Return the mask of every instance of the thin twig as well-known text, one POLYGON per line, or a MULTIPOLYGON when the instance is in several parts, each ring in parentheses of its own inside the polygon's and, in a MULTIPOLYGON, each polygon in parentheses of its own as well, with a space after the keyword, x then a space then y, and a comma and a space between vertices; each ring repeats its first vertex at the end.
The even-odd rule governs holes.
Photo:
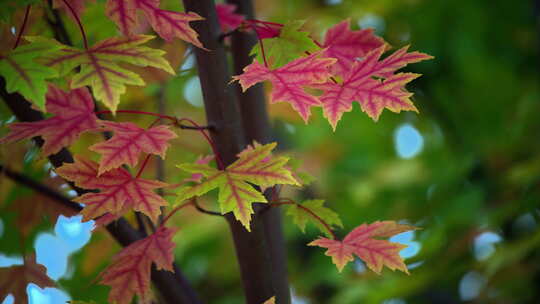
MULTIPOLYGON (((202 129, 198 129, 199 131, 205 138, 210 145, 215 156, 218 165, 218 169, 223 170, 225 167, 224 163, 221 158, 219 154, 215 144, 208 134, 203 130, 202 129)), ((182 119, 178 119, 178 123, 180 126, 181 121, 187 121, 193 125, 195 127, 200 128, 201 126, 199 125, 194 121, 188 118, 180 118, 182 119)))
POLYGON ((268 210, 273 207, 277 207, 283 205, 295 205, 299 208, 303 210, 304 212, 308 213, 318 220, 326 229, 332 236, 333 239, 337 239, 337 236, 333 231, 330 225, 328 224, 320 217, 311 210, 302 205, 297 203, 294 201, 290 199, 285 198, 279 200, 275 202, 272 202, 268 204, 266 209, 262 210, 259 214, 260 214, 267 211, 268 210))
POLYGON ((195 207, 199 212, 211 215, 218 216, 224 216, 221 213, 213 211, 207 210, 203 208, 198 204, 196 200, 195 199, 193 203, 195 207))
POLYGON ((27 5, 24 17, 23 22, 19 30, 13 49, 16 49, 19 44, 23 33, 27 24, 31 7, 31 5, 27 5))
POLYGON ((85 49, 88 49, 88 43, 85 31, 84 30, 83 26, 79 17, 76 13, 72 6, 66 0, 62 0, 65 5, 67 6, 77 23, 80 30, 82 36, 85 49))
POLYGON ((11 170, 7 168, 0 164, 0 173, 2 173, 6 176, 14 181, 30 188, 46 196, 63 205, 76 211, 81 211, 82 207, 77 203, 73 202, 73 201, 62 194, 49 187, 41 183, 35 181, 29 178, 24 175, 17 172, 11 170))
POLYGON ((224 39, 227 37, 233 35, 236 31, 237 33, 238 28, 235 29, 225 33, 220 34, 218 38, 219 43, 223 43, 224 39))
POLYGON ((193 200, 189 202, 184 204, 179 205, 172 210, 163 220, 160 225, 163 226, 166 224, 166 223, 172 216, 173 215, 180 210, 186 207, 194 204, 193 200))

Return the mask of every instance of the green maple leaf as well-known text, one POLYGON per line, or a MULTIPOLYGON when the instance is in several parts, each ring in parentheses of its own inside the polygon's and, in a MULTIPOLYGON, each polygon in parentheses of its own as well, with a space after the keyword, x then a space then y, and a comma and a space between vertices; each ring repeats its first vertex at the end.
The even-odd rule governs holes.
POLYGON ((61 47, 41 42, 34 42, 32 43, 20 46, 3 56, 0 55, 0 76, 4 77, 6 82, 6 88, 9 93, 17 92, 24 96, 26 99, 31 101, 43 111, 45 111, 45 95, 47 91, 47 86, 46 79, 53 78, 59 75, 54 69, 40 64, 35 61, 39 56, 56 51, 61 47))
MULTIPOLYGON (((263 40, 264 51, 269 64, 271 68, 275 68, 280 67, 297 58, 306 55, 305 51, 314 52, 320 49, 310 37, 308 32, 302 31, 300 30, 304 23, 304 21, 292 21, 283 26, 278 37, 266 39, 263 40)), ((260 45, 260 42, 251 50, 250 55, 256 55, 257 60, 262 64, 264 61, 260 45)))
POLYGON ((288 206, 286 214, 292 217, 294 223, 300 228, 302 232, 305 232, 305 227, 308 222, 313 223, 321 232, 330 237, 332 237, 331 233, 325 225, 320 221, 323 220, 330 227, 334 226, 343 227, 343 226, 338 214, 332 210, 324 206, 324 200, 308 200, 300 204, 295 204, 288 206))
POLYGON ((289 170, 285 166, 289 158, 283 156, 275 157, 271 156, 271 152, 275 147, 277 143, 272 143, 248 148, 239 154, 239 159, 223 170, 219 170, 204 164, 190 163, 177 166, 190 173, 201 174, 204 178, 202 183, 189 187, 182 188, 178 193, 177 201, 180 203, 185 200, 193 197, 200 196, 214 189, 219 188, 218 201, 220 205, 222 214, 232 212, 239 221, 250 231, 250 220, 253 213, 252 202, 267 203, 266 199, 259 190, 255 189, 253 185, 264 187, 271 187, 277 184, 299 185, 289 170))
POLYGON ((136 73, 126 68, 120 64, 129 64, 144 67, 149 66, 161 69, 173 75, 175 73, 169 63, 162 57, 165 52, 161 50, 140 45, 152 39, 154 36, 144 35, 135 35, 128 37, 114 37, 103 40, 86 49, 81 49, 64 45, 53 39, 35 36, 26 39, 60 48, 52 54, 44 55, 39 59, 45 66, 55 69, 60 76, 64 76, 77 67, 81 69, 71 78, 71 88, 73 89, 85 86, 90 86, 96 99, 103 102, 114 113, 120 101, 120 97, 126 90, 126 85, 136 85, 141 86, 145 84, 142 78, 136 73))

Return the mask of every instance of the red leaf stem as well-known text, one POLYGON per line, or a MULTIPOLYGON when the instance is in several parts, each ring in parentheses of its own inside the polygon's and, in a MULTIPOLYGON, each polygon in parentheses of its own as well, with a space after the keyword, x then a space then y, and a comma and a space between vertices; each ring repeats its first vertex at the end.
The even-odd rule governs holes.
POLYGON ((164 226, 165 224, 171 217, 173 215, 178 211, 188 206, 196 204, 195 203, 195 199, 193 199, 189 202, 184 204, 182 204, 176 207, 165 217, 161 223, 160 227, 164 226))
POLYGON ((207 133, 203 130, 201 126, 194 121, 188 118, 182 118, 178 119, 178 124, 182 121, 186 121, 190 123, 196 127, 199 128, 198 130, 205 138, 211 147, 214 154, 216 158, 218 169, 223 170, 225 167, 223 162, 214 143, 207 133))
MULTIPOLYGON (((122 113, 137 114, 148 115, 170 120, 174 122, 176 122, 178 118, 172 117, 174 116, 163 115, 156 113, 143 111, 131 110, 117 110, 116 113, 122 113)), ((112 113, 112 111, 104 110, 102 111, 96 111, 95 114, 97 115, 104 114, 108 114, 112 113)))
POLYGON ((31 7, 31 5, 27 5, 24 17, 23 22, 17 35, 17 36, 13 49, 17 48, 17 47, 19 44, 23 33, 27 24, 30 11, 31 7))
POLYGON ((145 158, 142 164, 137 173, 136 178, 139 178, 142 174, 142 173, 144 170, 148 162, 150 157, 151 157, 151 154, 148 154, 145 158))
POLYGON ((320 217, 310 210, 310 209, 303 206, 290 199, 286 198, 282 198, 284 199, 280 199, 276 202, 272 202, 268 205, 275 207, 283 205, 295 205, 311 215, 324 225, 327 230, 329 231, 333 238, 334 239, 338 239, 336 235, 333 231, 331 227, 320 217))
POLYGON ((69 9, 77 23, 79 27, 83 40, 85 49, 88 49, 88 43, 86 35, 82 24, 80 19, 76 12, 70 4, 66 0, 62 0, 68 9, 69 9))

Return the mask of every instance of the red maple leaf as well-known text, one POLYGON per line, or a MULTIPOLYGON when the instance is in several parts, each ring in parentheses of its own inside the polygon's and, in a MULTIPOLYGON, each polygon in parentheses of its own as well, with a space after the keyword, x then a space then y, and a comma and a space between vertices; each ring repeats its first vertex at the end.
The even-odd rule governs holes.
POLYGON ((114 215, 120 215, 130 208, 143 213, 150 217, 155 223, 159 215, 161 206, 166 206, 167 202, 160 196, 152 191, 169 185, 156 180, 150 180, 134 177, 126 170, 122 168, 113 169, 98 176, 98 165, 97 163, 79 156, 75 156, 75 162, 65 164, 56 170, 57 174, 68 180, 74 182, 76 186, 86 189, 100 189, 99 193, 86 193, 73 200, 85 204, 85 206, 81 212, 84 221, 95 218, 107 213, 114 215))
POLYGON ((234 13, 237 7, 237 6, 233 4, 220 3, 216 5, 216 11, 221 28, 224 33, 228 30, 233 30, 239 27, 243 20, 245 19, 243 15, 238 14, 234 13))
POLYGON ((123 34, 129 36, 134 34, 133 30, 137 27, 138 23, 137 16, 137 9, 142 10, 146 18, 154 30, 164 39, 170 42, 175 36, 200 48, 204 48, 198 38, 198 34, 190 27, 189 22, 192 21, 203 20, 204 18, 193 12, 185 13, 159 9, 160 0, 108 0, 106 7, 106 15, 116 23, 123 34))
POLYGON ((397 269, 402 271, 408 273, 407 268, 399 254, 400 251, 408 246, 398 243, 393 243, 386 240, 375 239, 374 237, 389 237, 406 231, 418 229, 412 226, 399 224, 393 221, 378 221, 371 224, 363 224, 351 231, 342 241, 325 238, 322 237, 308 244, 310 246, 320 246, 328 249, 325 254, 332 257, 333 262, 341 273, 343 268, 348 262, 353 261, 353 253, 365 262, 368 268, 379 274, 380 274, 384 265, 393 270, 397 269))
POLYGON ((321 102, 316 96, 311 95, 304 91, 304 87, 311 86, 326 82, 331 75, 328 68, 337 60, 333 58, 319 58, 319 52, 308 56, 299 58, 289 63, 282 67, 272 70, 268 68, 256 61, 244 68, 244 73, 233 77, 233 81, 238 80, 242 86, 242 90, 245 91, 256 83, 268 80, 272 83, 273 87, 271 98, 271 103, 284 102, 289 102, 307 124, 313 106, 320 106, 321 102))
POLYGON ((324 45, 321 47, 325 48, 324 57, 336 58, 337 60, 336 64, 331 68, 333 74, 344 76, 349 71, 354 62, 359 58, 365 56, 368 52, 384 45, 385 43, 383 39, 373 34, 373 29, 367 29, 355 31, 350 31, 350 18, 337 24, 328 30, 325 36, 324 45))
POLYGON ((420 76, 419 74, 407 73, 394 74, 394 72, 410 63, 431 59, 431 56, 417 52, 407 53, 407 47, 402 48, 383 60, 379 60, 385 49, 384 45, 370 52, 360 61, 356 61, 344 75, 342 83, 329 82, 316 86, 325 91, 320 98, 325 116, 335 130, 337 124, 344 112, 352 111, 352 102, 358 101, 363 111, 367 113, 373 120, 377 121, 383 109, 386 108, 394 112, 399 112, 403 110, 418 111, 410 99, 412 93, 405 91, 405 84, 420 76))
POLYGON ((103 121, 102 124, 107 130, 114 132, 114 136, 110 139, 104 142, 96 144, 90 147, 89 150, 100 153, 102 156, 99 167, 99 174, 112 169, 120 167, 124 164, 128 164, 132 167, 137 165, 140 153, 143 152, 159 155, 164 159, 166 151, 169 146, 168 141, 178 136, 170 130, 168 126, 161 125, 146 129, 141 128, 134 124, 129 122, 118 123, 118 122, 103 121))
POLYGON ((242 24, 241 28, 246 29, 252 29, 260 40, 268 38, 272 38, 280 36, 281 29, 283 25, 275 23, 261 21, 253 19, 244 20, 242 24))
POLYGON ((173 250, 175 244, 172 241, 172 237, 176 233, 176 229, 172 228, 160 227, 151 235, 143 239, 133 243, 118 253, 113 259, 112 264, 106 268, 101 277, 100 283, 111 286, 111 290, 108 298, 110 303, 126 304, 131 303, 132 297, 136 294, 145 300, 148 296, 150 283, 151 266, 154 262, 158 270, 163 269, 169 271, 174 272, 172 264, 174 259, 173 250))
POLYGON ((66 92, 49 83, 46 99, 46 107, 47 111, 55 115, 45 120, 33 122, 27 122, 13 123, 7 126, 12 130, 6 137, 0 139, 0 143, 17 141, 26 138, 37 136, 41 136, 44 141, 42 152, 44 157, 58 152, 64 147, 71 145, 79 136, 82 132, 93 131, 99 129, 99 122, 94 112, 94 103, 89 93, 87 88, 79 88, 66 92))
POLYGON ((26 291, 28 283, 33 283, 42 288, 49 287, 55 287, 55 282, 46 275, 46 268, 42 265, 37 263, 35 259, 35 253, 24 257, 24 264, 8 267, 4 267, 0 268, 0 299, 4 299, 8 294, 12 294, 15 299, 15 303, 28 303, 28 295, 26 291))

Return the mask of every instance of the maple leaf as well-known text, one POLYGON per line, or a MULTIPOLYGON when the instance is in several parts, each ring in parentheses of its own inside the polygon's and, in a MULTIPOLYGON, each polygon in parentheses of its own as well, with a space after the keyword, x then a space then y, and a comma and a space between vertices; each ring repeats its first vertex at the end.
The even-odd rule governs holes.
MULTIPOLYGON (((278 36, 270 39, 264 39, 264 54, 268 61, 271 68, 276 68, 284 65, 303 55, 307 52, 314 52, 320 49, 310 37, 308 32, 302 31, 300 30, 304 24, 304 21, 294 21, 284 24, 278 36)), ((249 55, 256 55, 257 60, 262 64, 264 61, 263 54, 260 44, 256 44, 251 51, 249 55)), ((331 56, 323 56, 327 58, 331 56)))
POLYGON ((39 56, 56 51, 61 47, 57 45, 53 45, 43 42, 34 42, 32 43, 20 46, 5 55, 0 55, 0 76, 4 77, 6 81, 6 89, 9 93, 18 92, 28 100, 34 103, 40 110, 44 110, 45 106, 45 95, 47 91, 46 79, 53 78, 59 75, 54 69, 38 63, 36 60, 39 56))
MULTIPOLYGON (((188 178, 186 178, 182 181, 186 182, 190 182, 200 183, 202 180, 204 176, 200 173, 194 173, 188 178)), ((205 165, 209 164, 210 161, 214 160, 214 155, 208 155, 206 156, 199 156, 199 157, 195 162, 195 164, 201 164, 205 165)))
POLYGON ((323 221, 330 227, 334 226, 343 227, 343 226, 338 214, 332 210, 324 206, 324 200, 308 200, 300 204, 293 204, 288 206, 286 214, 292 217, 295 224, 300 228, 302 232, 305 232, 305 227, 308 221, 312 222, 317 228, 327 236, 331 237, 332 233, 328 229, 322 222, 323 221))
POLYGON ((376 122, 384 108, 398 113, 402 110, 418 111, 410 99, 413 94, 405 90, 405 84, 420 76, 419 74, 407 73, 392 74, 399 69, 411 63, 434 58, 428 55, 417 52, 407 53, 408 47, 404 47, 381 61, 379 60, 386 47, 382 46, 366 54, 362 61, 355 62, 345 75, 341 83, 327 82, 316 87, 325 91, 320 98, 322 104, 324 116, 328 119, 334 130, 343 113, 352 111, 352 101, 358 101, 363 111, 376 122))
POLYGON ((100 127, 98 118, 94 113, 94 103, 87 88, 79 88, 67 92, 62 90, 54 85, 49 84, 46 99, 46 107, 47 111, 55 115, 50 118, 34 122, 27 122, 13 123, 8 125, 11 131, 4 138, 0 139, 0 143, 17 141, 26 138, 37 136, 41 136, 44 141, 42 152, 44 157, 54 154, 75 142, 81 133, 96 130, 100 127))
POLYGON ((255 60, 253 63, 245 67, 242 75, 233 76, 233 81, 239 81, 244 92, 256 83, 268 80, 273 84, 271 99, 271 103, 284 102, 289 102, 307 124, 313 106, 320 106, 321 102, 318 98, 305 92, 303 87, 322 83, 326 82, 331 75, 328 68, 337 60, 333 58, 317 58, 319 54, 315 53, 309 56, 299 58, 282 67, 272 70, 264 66, 255 60))
POLYGON ((215 7, 219 23, 223 32, 225 32, 229 30, 233 30, 239 27, 243 20, 245 19, 243 15, 238 14, 234 13, 237 7, 235 4, 218 3, 215 7))
POLYGON ((28 296, 26 291, 28 283, 33 283, 42 288, 49 287, 55 287, 55 284, 53 280, 46 275, 46 268, 42 265, 37 263, 35 257, 35 253, 24 257, 24 265, 17 265, 9 267, 4 267, 0 268, 0 299, 2 299, 9 294, 13 295, 15 299, 15 303, 28 303, 28 296))
POLYGON ((133 35, 133 30, 138 27, 137 13, 137 9, 142 10, 148 21, 154 30, 164 39, 169 41, 177 37, 200 48, 204 48, 198 38, 198 34, 189 25, 190 21, 204 20, 204 18, 194 12, 184 13, 165 10, 159 8, 160 0, 108 0, 106 6, 106 15, 115 22, 123 34, 129 36, 133 35))
POLYGON ((320 238, 308 244, 310 246, 318 246, 329 249, 324 254, 332 257, 332 261, 337 267, 340 272, 347 263, 353 260, 353 253, 366 263, 367 267, 378 274, 382 271, 383 265, 393 270, 397 269, 408 274, 407 268, 399 254, 400 251, 408 246, 402 244, 390 242, 386 240, 375 239, 374 237, 389 237, 406 231, 418 229, 412 226, 399 224, 393 221, 378 221, 371 224, 363 224, 351 231, 342 241, 325 238, 320 238))
POLYGON ((128 37, 114 37, 103 40, 88 49, 80 49, 64 45, 52 39, 37 36, 27 37, 28 40, 50 45, 57 46, 59 50, 45 55, 41 59, 45 66, 58 70, 59 76, 63 76, 80 65, 80 71, 71 79, 71 88, 77 88, 85 86, 91 87, 95 98, 103 102, 111 111, 115 112, 119 103, 119 97, 126 91, 126 85, 144 85, 144 81, 139 75, 120 66, 119 63, 127 63, 139 66, 149 66, 161 69, 174 75, 173 69, 163 57, 164 51, 139 45, 153 39, 153 36, 141 35, 128 37))
POLYGON ((126 170, 122 168, 113 169, 98 176, 98 164, 81 156, 75 156, 75 163, 67 163, 56 169, 56 173, 66 179, 75 183, 76 186, 86 189, 100 189, 99 193, 86 193, 72 200, 86 205, 81 212, 84 222, 107 213, 114 215, 123 214, 129 207, 148 215, 155 223, 160 213, 160 206, 167 206, 167 202, 160 196, 152 191, 156 189, 168 186, 168 184, 154 180, 150 180, 134 177, 126 170))
POLYGON ((260 40, 279 36, 281 29, 283 25, 275 23, 265 22, 257 20, 246 20, 241 24, 241 29, 252 29, 260 40))
POLYGON ((136 294, 145 299, 149 294, 151 266, 154 262, 158 270, 162 269, 169 271, 174 272, 172 264, 174 260, 173 250, 175 245, 172 241, 172 237, 176 233, 176 229, 172 228, 160 227, 151 235, 141 240, 135 242, 126 247, 115 256, 113 258, 112 264, 107 267, 101 276, 100 284, 112 286, 108 299, 110 303, 126 304, 131 303, 132 297, 136 294))
POLYGON ((324 55, 326 57, 336 58, 337 62, 331 68, 333 74, 344 76, 349 71, 354 62, 359 58, 363 57, 371 51, 385 45, 385 43, 383 39, 374 35, 374 29, 367 29, 355 31, 350 31, 350 19, 346 19, 329 29, 326 33, 324 43, 322 47, 325 48, 324 55))
POLYGON ((177 136, 168 126, 162 125, 146 129, 141 128, 130 122, 117 123, 119 122, 102 121, 102 125, 108 130, 114 132, 113 137, 107 141, 99 143, 87 148, 102 155, 100 162, 98 175, 111 169, 117 168, 125 164, 135 167, 137 165, 140 153, 144 152, 161 156, 164 160, 166 151, 169 146, 167 142, 177 136))
POLYGON ((202 174, 205 180, 199 184, 189 187, 182 188, 178 193, 177 201, 181 202, 185 200, 196 196, 200 196, 216 188, 219 188, 218 201, 220 205, 222 214, 224 214, 232 211, 235 217, 250 231, 250 226, 251 214, 254 213, 251 204, 255 202, 266 203, 267 201, 260 191, 254 188, 251 184, 263 187, 269 187, 279 184, 299 185, 297 181, 293 178, 290 171, 284 167, 289 158, 283 156, 267 158, 275 147, 277 143, 263 144, 241 154, 240 158, 223 170, 219 170, 211 167, 205 164, 184 164, 177 166, 188 172, 202 174))

